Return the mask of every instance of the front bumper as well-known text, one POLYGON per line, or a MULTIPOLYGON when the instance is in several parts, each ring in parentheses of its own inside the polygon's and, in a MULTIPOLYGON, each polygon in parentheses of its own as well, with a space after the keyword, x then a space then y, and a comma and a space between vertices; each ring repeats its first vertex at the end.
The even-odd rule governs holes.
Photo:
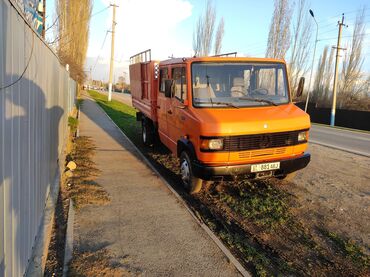
MULTIPOLYGON (((235 179, 239 176, 244 175, 248 178, 253 179, 256 177, 256 174, 251 172, 251 168, 252 164, 247 164, 227 166, 210 166, 202 164, 198 161, 194 161, 192 165, 193 173, 195 176, 204 180, 231 180, 235 179)), ((305 152, 303 155, 292 159, 280 160, 280 169, 274 171, 274 176, 280 176, 288 174, 306 167, 310 161, 311 154, 305 152)))

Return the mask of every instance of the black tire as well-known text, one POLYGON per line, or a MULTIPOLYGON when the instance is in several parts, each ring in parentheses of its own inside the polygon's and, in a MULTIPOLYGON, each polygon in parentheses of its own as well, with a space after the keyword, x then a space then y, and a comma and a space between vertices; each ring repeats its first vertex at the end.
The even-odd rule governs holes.
POLYGON ((189 193, 190 194, 195 194, 201 191, 202 187, 203 180, 194 176, 193 173, 192 165, 191 160, 188 154, 184 151, 183 151, 180 156, 180 169, 182 181, 185 188, 189 193))
POLYGON ((153 125, 150 120, 144 118, 142 121, 142 141, 145 146, 152 146, 154 143, 154 129, 153 125))

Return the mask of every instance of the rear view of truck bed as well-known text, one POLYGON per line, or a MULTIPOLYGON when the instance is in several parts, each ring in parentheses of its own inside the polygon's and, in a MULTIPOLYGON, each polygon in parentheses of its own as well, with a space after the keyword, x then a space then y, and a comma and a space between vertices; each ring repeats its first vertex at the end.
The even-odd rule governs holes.
POLYGON ((159 62, 155 61, 151 61, 151 57, 150 50, 145 51, 135 55, 130 58, 130 64, 129 68, 130 76, 130 82, 132 98, 132 105, 147 117, 151 119, 153 122, 157 122, 157 115, 156 111, 157 101, 158 72, 159 62))

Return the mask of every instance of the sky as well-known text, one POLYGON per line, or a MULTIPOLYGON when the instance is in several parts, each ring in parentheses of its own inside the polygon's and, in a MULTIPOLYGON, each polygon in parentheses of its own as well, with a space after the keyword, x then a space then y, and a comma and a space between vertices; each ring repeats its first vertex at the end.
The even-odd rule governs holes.
MULTIPOLYGON (((194 27, 199 16, 204 12, 206 0, 116 0, 118 7, 116 11, 116 25, 114 69, 115 81, 120 76, 127 77, 129 60, 130 56, 147 49, 152 49, 152 60, 164 60, 170 56, 181 57, 193 56, 192 45, 194 27)), ((225 32, 222 45, 222 53, 236 52, 241 56, 250 56, 261 57, 265 55, 267 41, 274 5, 274 0, 214 0, 217 14, 216 27, 222 16, 225 22, 225 32)), ((365 31, 364 56, 370 56, 370 4, 368 0, 308 0, 308 9, 312 9, 319 26, 315 64, 319 59, 323 49, 326 45, 330 47, 336 45, 338 30, 337 23, 341 18, 341 13, 345 14, 345 23, 349 27, 343 29, 342 44, 344 48, 351 39, 354 23, 358 9, 365 7, 365 21, 367 25, 365 31)), ((92 79, 107 81, 109 74, 109 68, 111 37, 112 8, 107 8, 114 0, 94 0, 92 16, 90 24, 90 36, 85 68, 87 71, 92 70, 92 79)), ((55 14, 55 3, 51 3, 48 7, 47 26, 52 24, 55 14)), ((363 70, 370 73, 370 59, 366 59, 363 66, 363 70)), ((312 18, 313 30, 312 43, 315 39, 316 26, 312 18)), ((313 59, 313 46, 311 48, 309 61, 313 59)), ((291 0, 292 4, 299 0, 291 0)))

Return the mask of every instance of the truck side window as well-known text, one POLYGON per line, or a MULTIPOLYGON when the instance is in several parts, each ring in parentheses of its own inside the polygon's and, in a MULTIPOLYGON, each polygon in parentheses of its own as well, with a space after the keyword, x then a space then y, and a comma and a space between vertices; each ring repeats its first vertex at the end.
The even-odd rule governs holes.
POLYGON ((187 90, 186 83, 186 78, 185 69, 184 67, 180 67, 178 68, 174 68, 172 71, 172 78, 174 79, 175 83, 175 94, 174 92, 175 97, 182 101, 186 99, 187 99, 187 93, 186 88, 187 90))
POLYGON ((164 68, 160 69, 160 80, 159 82, 160 86, 159 91, 163 93, 164 93, 165 89, 165 80, 169 79, 168 78, 168 70, 167 68, 164 68))
POLYGON ((186 100, 187 98, 187 87, 186 76, 186 72, 185 67, 182 67, 182 71, 181 78, 182 81, 181 86, 182 84, 181 90, 181 94, 182 92, 181 98, 182 100, 186 100))

